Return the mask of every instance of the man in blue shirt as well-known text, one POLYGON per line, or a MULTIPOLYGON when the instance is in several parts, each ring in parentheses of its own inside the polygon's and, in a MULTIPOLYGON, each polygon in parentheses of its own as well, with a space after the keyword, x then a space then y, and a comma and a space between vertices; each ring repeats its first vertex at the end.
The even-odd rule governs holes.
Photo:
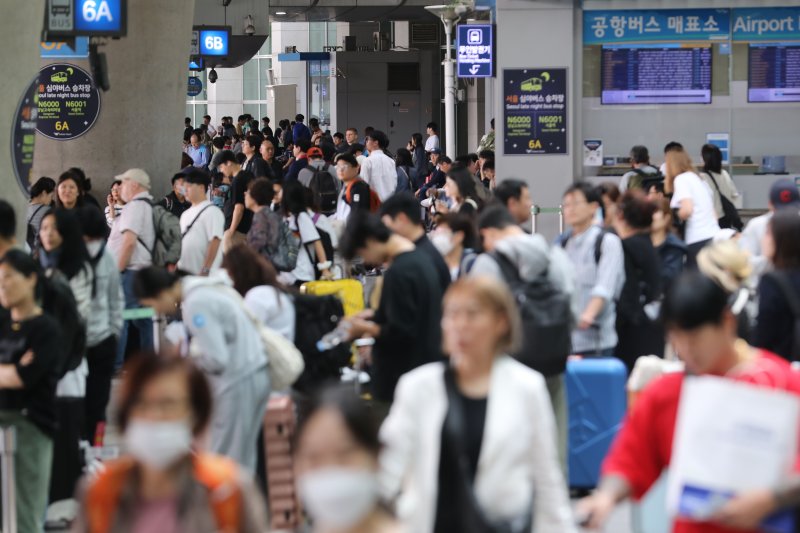
POLYGON ((292 134, 295 145, 299 140, 306 140, 310 142, 311 138, 311 132, 307 126, 303 123, 304 119, 304 115, 298 113, 295 118, 295 123, 292 134))
POLYGON ((308 166, 308 158, 307 153, 311 146, 310 141, 303 139, 294 143, 293 148, 294 161, 291 164, 285 175, 284 180, 286 183, 298 180, 300 171, 308 166))

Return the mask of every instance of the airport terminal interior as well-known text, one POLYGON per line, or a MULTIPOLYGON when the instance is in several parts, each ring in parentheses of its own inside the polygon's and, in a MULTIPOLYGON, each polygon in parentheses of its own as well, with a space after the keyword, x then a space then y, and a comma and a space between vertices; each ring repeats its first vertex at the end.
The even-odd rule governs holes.
POLYGON ((63 531, 82 533, 293 533, 792 533, 800 524, 800 0, 434 0, 61 0, 10 2, 0 19, 0 345, 0 533, 63 531))

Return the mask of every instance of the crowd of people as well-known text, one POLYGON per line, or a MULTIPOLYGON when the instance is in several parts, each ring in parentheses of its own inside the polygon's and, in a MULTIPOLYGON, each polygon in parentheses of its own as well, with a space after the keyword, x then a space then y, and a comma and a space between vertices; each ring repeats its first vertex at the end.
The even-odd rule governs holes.
MULTIPOLYGON (((637 401, 604 464, 600 487, 573 511, 566 482, 568 426, 565 373, 569 356, 619 358, 632 372, 641 356, 677 356, 691 375, 772 375, 771 385, 800 395, 800 379, 789 366, 800 357, 797 305, 800 293, 800 194, 794 182, 779 179, 770 189, 770 212, 743 225, 733 205, 738 194, 715 146, 702 146, 703 168, 696 168, 686 148, 668 143, 660 170, 642 145, 631 150, 631 168, 619 185, 576 182, 563 192, 565 232, 553 242, 529 231, 533 197, 526 181, 494 177, 494 124, 475 154, 442 154, 435 122, 395 150, 386 134, 371 127, 330 134, 314 119, 281 120, 277 128, 246 115, 193 127, 187 118, 181 170, 159 185, 142 169, 130 169, 115 177, 102 211, 82 170, 70 168, 55 181, 44 176, 31 186, 25 242, 15 242, 16 216, 10 205, 0 200, 0 421, 17 429, 16 482, 19 531, 41 531, 47 504, 79 495, 74 531, 266 531, 262 425, 270 394, 287 392, 305 403, 293 449, 298 490, 314 532, 576 531, 579 521, 600 528, 618 501, 644 495, 670 463, 683 372, 655 381, 637 401), (338 320, 344 344, 359 341, 354 366, 370 375, 368 401, 338 386, 338 368, 300 392, 278 382, 272 364, 280 347, 309 341, 298 290, 308 282, 379 278, 364 300, 374 303, 367 311, 338 320), (125 457, 79 485, 85 448, 102 441, 113 377, 122 377, 115 422, 124 437, 125 457), (168 183, 170 192, 159 201, 151 191, 168 183), (147 310, 170 321, 164 331, 147 310)), ((800 505, 794 480, 777 490, 737 496, 705 523, 676 521, 675 531, 757 530, 762 519, 776 510, 800 505)), ((303 351, 307 368, 317 364, 303 351)))

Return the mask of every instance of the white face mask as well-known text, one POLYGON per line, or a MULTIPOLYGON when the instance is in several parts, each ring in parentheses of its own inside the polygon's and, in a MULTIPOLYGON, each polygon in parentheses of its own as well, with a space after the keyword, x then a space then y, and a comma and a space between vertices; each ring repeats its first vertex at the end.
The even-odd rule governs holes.
POLYGON ((171 421, 149 421, 132 419, 126 431, 124 439, 126 450, 139 461, 155 469, 164 469, 189 453, 192 441, 192 435, 189 423, 185 420, 171 421))
POLYGON ((448 233, 436 231, 431 234, 430 239, 435 248, 444 256, 448 255, 452 251, 454 247, 452 240, 452 236, 448 233))
POLYGON ((298 481, 299 494, 307 511, 317 524, 331 528, 342 529, 353 527, 363 520, 373 509, 378 499, 378 481, 373 471, 348 468, 327 468, 303 475, 298 481))

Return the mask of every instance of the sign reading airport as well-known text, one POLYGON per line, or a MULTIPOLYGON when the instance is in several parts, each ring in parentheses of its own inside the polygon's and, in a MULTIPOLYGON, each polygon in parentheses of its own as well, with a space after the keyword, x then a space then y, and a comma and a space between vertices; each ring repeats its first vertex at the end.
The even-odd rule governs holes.
POLYGON ((494 76, 494 26, 489 24, 462 24, 457 27, 457 75, 461 78, 489 78, 494 76))
POLYGON ((567 68, 550 68, 548 69, 504 69, 503 74, 504 122, 503 127, 504 155, 568 154, 568 126, 567 68))
POLYGON ((91 129, 99 116, 100 106, 100 94, 88 72, 74 65, 68 64, 54 64, 41 68, 37 87, 38 103, 38 117, 36 127, 38 132, 48 138, 56 140, 70 140, 81 136, 91 129))

